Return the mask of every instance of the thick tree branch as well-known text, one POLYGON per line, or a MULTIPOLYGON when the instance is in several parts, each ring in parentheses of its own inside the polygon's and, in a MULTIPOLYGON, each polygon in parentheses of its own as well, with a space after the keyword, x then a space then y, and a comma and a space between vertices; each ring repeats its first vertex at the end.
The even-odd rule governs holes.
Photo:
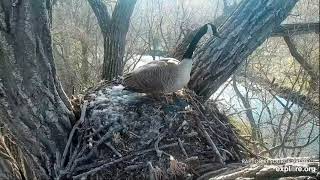
POLYGON ((271 91, 276 92, 276 95, 282 98, 292 102, 304 108, 313 114, 317 114, 317 113, 319 109, 319 103, 315 101, 314 100, 314 99, 291 89, 280 85, 269 80, 265 78, 263 78, 259 76, 254 76, 249 74, 243 75, 245 74, 239 74, 244 77, 249 78, 249 80, 256 83, 265 88, 270 90, 271 91))
POLYGON ((89 3, 94 12, 95 15, 98 21, 98 23, 100 27, 101 31, 104 36, 106 36, 107 32, 107 28, 111 21, 111 18, 106 5, 100 0, 88 0, 89 3))
POLYGON ((189 84, 189 88, 194 90, 198 95, 203 96, 205 100, 209 98, 237 69, 249 55, 267 39, 271 35, 274 28, 278 27, 281 23, 288 15, 291 10, 296 4, 297 0, 287 0, 287 1, 271 0, 261 1, 251 0, 242 1, 239 7, 223 25, 220 29, 220 33, 223 39, 214 38, 210 39, 207 43, 197 50, 193 59, 194 63, 189 84))
POLYGON ((313 68, 307 61, 298 51, 294 43, 290 37, 291 36, 286 35, 282 37, 284 38, 284 40, 286 43, 288 47, 291 54, 295 59, 308 74, 311 78, 312 86, 315 87, 317 86, 318 82, 318 76, 313 68))
MULTIPOLYGON (((273 37, 283 36, 288 35, 298 35, 311 33, 315 33, 319 34, 319 23, 299 23, 295 24, 284 24, 274 29, 271 35, 273 37)), ((170 56, 171 57, 181 60, 182 56, 184 52, 187 48, 193 37, 197 31, 199 29, 195 29, 187 34, 184 38, 176 47, 171 53, 170 56)), ((219 22, 221 22, 220 19, 219 22)))
POLYGON ((277 94, 277 95, 285 99, 293 102, 310 111, 313 111, 310 113, 317 113, 319 109, 319 103, 316 102, 311 98, 298 92, 292 90, 292 89, 281 86, 278 84, 275 83, 270 86, 270 89, 278 93, 277 94))
POLYGON ((298 35, 311 33, 315 33, 319 34, 319 22, 315 23, 302 23, 288 24, 284 24, 273 30, 273 32, 271 36, 275 37, 279 36, 294 35, 298 35))

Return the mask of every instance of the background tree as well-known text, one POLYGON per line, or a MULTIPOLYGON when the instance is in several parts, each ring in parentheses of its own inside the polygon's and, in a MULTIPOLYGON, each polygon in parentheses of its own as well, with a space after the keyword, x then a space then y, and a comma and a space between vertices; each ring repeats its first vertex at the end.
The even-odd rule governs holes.
POLYGON ((102 69, 101 65, 103 60, 103 39, 101 34, 94 14, 86 0, 72 0, 68 1, 57 1, 53 7, 53 26, 52 30, 53 42, 53 52, 59 78, 67 95, 69 96, 83 93, 84 90, 100 81, 102 69))
POLYGON ((88 1, 94 12, 97 18, 104 40, 104 57, 103 66, 102 79, 109 80, 116 78, 123 73, 123 59, 125 51, 126 35, 128 31, 130 18, 134 8, 136 0, 118 0, 112 13, 112 16, 110 16, 107 6, 100 0, 88 0, 88 1))

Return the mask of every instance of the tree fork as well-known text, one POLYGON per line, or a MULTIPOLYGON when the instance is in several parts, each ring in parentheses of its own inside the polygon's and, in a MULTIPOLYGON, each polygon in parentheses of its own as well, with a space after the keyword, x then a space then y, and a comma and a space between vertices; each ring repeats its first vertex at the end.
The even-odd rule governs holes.
POLYGON ((112 80, 117 77, 123 73, 123 61, 125 46, 126 35, 128 31, 130 19, 136 2, 136 0, 118 0, 114 10, 111 17, 105 4, 100 0, 88 0, 88 1, 96 16, 102 33, 104 38, 104 59, 103 66, 102 79, 108 80, 112 80))

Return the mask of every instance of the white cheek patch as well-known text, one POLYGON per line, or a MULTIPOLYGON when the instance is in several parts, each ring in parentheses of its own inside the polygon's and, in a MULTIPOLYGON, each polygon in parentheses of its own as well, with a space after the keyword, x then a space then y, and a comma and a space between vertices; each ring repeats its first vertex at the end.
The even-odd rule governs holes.
POLYGON ((170 59, 166 62, 170 63, 177 64, 180 62, 177 60, 173 59, 170 59))

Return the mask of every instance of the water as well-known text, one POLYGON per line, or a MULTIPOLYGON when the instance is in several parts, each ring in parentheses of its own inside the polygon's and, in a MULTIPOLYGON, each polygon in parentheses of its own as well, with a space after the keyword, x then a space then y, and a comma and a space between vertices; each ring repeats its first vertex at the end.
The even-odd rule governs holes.
MULTIPOLYGON (((316 139, 315 141, 303 149, 300 156, 319 156, 319 137, 315 138, 319 135, 319 127, 312 124, 319 121, 318 118, 304 110, 299 106, 282 98, 277 96, 278 101, 266 91, 262 89, 262 91, 252 91, 248 90, 248 96, 250 100, 254 120, 260 127, 263 136, 266 141, 271 144, 274 134, 271 127, 278 128, 282 118, 281 134, 283 135, 287 130, 289 121, 291 118, 291 129, 297 129, 297 145, 300 146, 305 144, 309 136, 316 139), (292 113, 292 117, 282 105, 287 105, 292 113), (298 126, 302 123, 301 127, 298 126), (287 113, 283 115, 285 111, 287 113)), ((230 109, 227 113, 232 114, 244 110, 245 108, 242 104, 241 100, 237 96, 233 88, 232 83, 226 83, 209 99, 216 99, 223 89, 222 93, 217 100, 221 110, 230 109)), ((238 114, 232 116, 241 122, 241 119, 247 120, 246 112, 244 111, 238 114)), ((237 87, 243 96, 247 91, 245 87, 237 83, 237 87)), ((293 146, 293 144, 288 141, 287 146, 293 146)), ((293 137, 293 134, 289 135, 289 139, 293 137)), ((290 155, 291 150, 289 150, 287 155, 290 155)), ((267 145, 268 148, 271 148, 271 145, 267 145)))

